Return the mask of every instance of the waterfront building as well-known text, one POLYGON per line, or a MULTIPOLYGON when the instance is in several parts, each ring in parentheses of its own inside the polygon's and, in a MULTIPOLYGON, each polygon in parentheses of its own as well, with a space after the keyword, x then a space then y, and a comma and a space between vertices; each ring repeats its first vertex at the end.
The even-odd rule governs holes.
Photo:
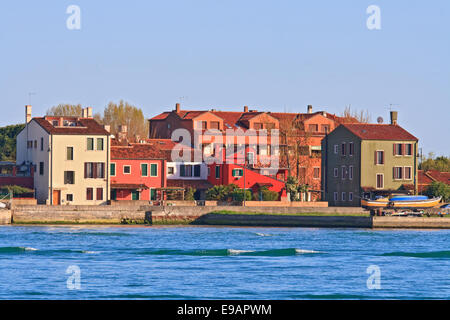
POLYGON ((68 204, 77 205, 95 205, 106 204, 109 199, 110 192, 109 177, 109 166, 110 134, 107 129, 96 122, 92 116, 92 108, 85 108, 81 117, 68 117, 48 116, 32 118, 32 106, 25 106, 25 113, 26 126, 17 136, 17 147, 16 164, 21 167, 32 166, 34 173, 34 181, 35 196, 39 204, 56 205, 68 204))
POLYGON ((391 124, 342 124, 322 140, 322 179, 324 198, 331 206, 361 206, 361 197, 383 196, 394 192, 417 193, 418 169, 417 155, 418 151, 418 139, 397 124, 397 112, 391 111, 391 124))

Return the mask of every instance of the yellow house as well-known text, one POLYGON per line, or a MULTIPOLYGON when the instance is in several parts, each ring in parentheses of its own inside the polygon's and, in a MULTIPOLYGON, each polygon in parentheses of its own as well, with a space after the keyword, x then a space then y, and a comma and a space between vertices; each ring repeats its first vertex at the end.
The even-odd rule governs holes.
POLYGON ((110 143, 110 134, 107 129, 96 122, 92 117, 92 108, 83 109, 83 117, 66 117, 48 116, 36 118, 31 118, 31 106, 25 106, 26 126, 19 134, 17 138, 17 150, 16 161, 17 165, 28 164, 33 165, 35 169, 34 178, 34 184, 36 197, 39 204, 56 205, 97 205, 106 204, 110 197, 109 171, 110 163, 109 157, 110 143))

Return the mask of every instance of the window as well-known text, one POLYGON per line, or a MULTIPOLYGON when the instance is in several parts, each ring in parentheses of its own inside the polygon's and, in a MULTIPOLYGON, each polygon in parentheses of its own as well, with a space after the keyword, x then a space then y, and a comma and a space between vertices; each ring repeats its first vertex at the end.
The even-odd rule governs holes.
POLYGON ((67 156, 66 160, 71 160, 75 159, 73 157, 73 147, 67 147, 67 156))
POLYGON ((354 169, 353 171, 354 167, 353 166, 349 166, 349 173, 348 171, 349 175, 349 180, 353 180, 353 173, 354 169))
POLYGON ((412 178, 412 167, 404 167, 404 179, 407 180, 411 180, 412 178))
POLYGON ((328 125, 322 125, 322 132, 326 134, 328 134, 330 131, 330 126, 328 125))
POLYGON ((207 130, 207 121, 200 121, 200 125, 199 128, 201 128, 203 130, 207 130))
POLYGON ((151 164, 150 169, 150 173, 152 177, 157 177, 158 175, 158 164, 151 164))
POLYGON ((337 154, 338 154, 339 146, 340 145, 334 145, 334 153, 337 154))
POLYGON ((99 151, 103 151, 104 149, 104 139, 102 138, 97 138, 97 150, 99 151))
POLYGON ((209 168, 208 166, 207 172, 208 178, 210 176, 211 172, 210 166, 209 168))
POLYGON ((112 176, 116 176, 116 165, 115 163, 111 163, 110 166, 110 175, 112 176))
POLYGON ((314 167, 313 170, 313 178, 315 179, 319 179, 320 177, 320 168, 318 167, 314 167))
POLYGON ((216 166, 215 169, 215 178, 218 179, 220 178, 220 166, 216 166))
POLYGON ((126 174, 131 174, 131 166, 124 166, 123 169, 123 173, 126 174))
POLYGON ((201 166, 199 165, 195 165, 194 168, 194 177, 200 177, 201 173, 201 166))
POLYGON ((72 202, 73 200, 73 194, 66 194, 66 201, 68 202, 72 202))
POLYGON ((306 178, 306 168, 304 167, 300 167, 300 177, 302 178, 306 178))
POLYGON ((94 139, 92 138, 87 138, 87 150, 91 151, 94 150, 94 139))
POLYGON ((103 163, 85 163, 85 178, 91 178, 95 179, 100 178, 104 178, 105 176, 105 164, 103 163))
POLYGON ((99 200, 103 200, 103 188, 97 188, 96 191, 96 199, 99 200))
POLYGON ((248 152, 247 155, 247 159, 249 164, 254 164, 254 153, 252 152, 248 152))
POLYGON ((342 192, 341 196, 341 200, 344 201, 346 201, 346 193, 344 192, 342 192))
POLYGON ((341 168, 341 174, 342 180, 345 180, 346 176, 346 168, 347 167, 343 166, 341 168))
POLYGON ((263 123, 254 123, 254 128, 255 130, 259 130, 263 129, 263 123))
POLYGON ((334 177, 337 178, 338 176, 338 170, 339 172, 338 168, 334 168, 334 177))
POLYGON ((334 192, 334 201, 338 201, 338 193, 336 192, 334 192))
POLYGON ((93 188, 87 188, 86 191, 86 200, 93 200, 93 188))
POLYGON ((341 144, 341 155, 344 156, 346 155, 346 144, 345 142, 341 144))
POLYGON ((405 144, 405 156, 411 156, 412 154, 412 144, 405 144))
POLYGON ((157 200, 157 196, 156 189, 151 188, 150 191, 150 200, 153 200, 151 201, 157 200))
POLYGON ((232 174, 233 177, 242 177, 243 175, 243 169, 233 169, 232 174))
POLYGON ((45 138, 41 137, 40 142, 40 150, 43 151, 44 149, 44 139, 45 138))
POLYGON ((403 178, 403 168, 401 167, 394 167, 393 170, 393 176, 394 180, 402 180, 403 178))
POLYGON ((403 144, 396 144, 398 143, 394 144, 394 156, 400 156, 404 153, 402 152, 403 150, 403 144))
POLYGON ((218 130, 219 128, 219 124, 220 126, 219 122, 215 121, 211 121, 213 122, 210 122, 210 125, 211 129, 216 129, 218 130))
POLYGON ((75 172, 73 171, 64 171, 64 184, 75 184, 75 172))
POLYGON ((40 162, 39 165, 39 175, 42 175, 40 176, 44 175, 44 162, 40 162))
POLYGON ((376 174, 376 188, 379 189, 383 189, 384 187, 384 175, 382 174, 376 174))
POLYGON ((349 192, 349 199, 347 200, 352 201, 353 201, 353 192, 349 192))
POLYGON ((143 177, 147 177, 148 175, 148 164, 141 164, 141 176, 143 177))
POLYGON ((318 129, 318 124, 312 124, 308 125, 308 131, 311 132, 316 132, 320 131, 318 129))
POLYGON ((169 175, 173 175, 174 173, 174 167, 168 167, 168 173, 169 175))
POLYGON ((37 140, 34 140, 34 148, 37 149, 37 140))
POLYGON ((182 164, 181 166, 180 164, 180 176, 183 177, 191 177, 192 175, 192 165, 186 165, 182 164))
POLYGON ((384 165, 385 158, 384 155, 384 151, 375 151, 375 164, 378 165, 384 165))
POLYGON ((354 144, 355 143, 351 142, 349 144, 349 156, 353 156, 354 154, 354 144))
POLYGON ((33 147, 33 141, 29 140, 28 142, 27 140, 27 148, 30 149, 33 147))

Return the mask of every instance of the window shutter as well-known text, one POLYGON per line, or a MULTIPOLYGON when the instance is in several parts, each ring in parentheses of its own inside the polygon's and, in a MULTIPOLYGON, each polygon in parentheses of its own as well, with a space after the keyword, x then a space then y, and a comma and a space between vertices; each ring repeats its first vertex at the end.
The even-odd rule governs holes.
POLYGON ((401 147, 402 153, 402 155, 405 155, 405 151, 406 147, 405 149, 405 144, 401 144, 402 148, 401 147))
POLYGON ((393 154, 394 156, 397 155, 396 152, 396 145, 394 142, 393 147, 393 154))
POLYGON ((393 167, 393 178, 396 179, 397 179, 396 171, 396 167, 393 167))
POLYGON ((87 178, 87 163, 84 163, 84 178, 87 178))
POLYGON ((180 176, 184 177, 185 175, 185 165, 180 165, 180 176))
POLYGON ((92 166, 92 172, 93 170, 92 176, 94 179, 97 178, 97 163, 93 163, 92 166))
POLYGON ((374 164, 377 165, 377 151, 374 151, 374 164))
POLYGON ((385 162, 385 158, 384 151, 381 152, 382 156, 382 164, 386 163, 385 162))

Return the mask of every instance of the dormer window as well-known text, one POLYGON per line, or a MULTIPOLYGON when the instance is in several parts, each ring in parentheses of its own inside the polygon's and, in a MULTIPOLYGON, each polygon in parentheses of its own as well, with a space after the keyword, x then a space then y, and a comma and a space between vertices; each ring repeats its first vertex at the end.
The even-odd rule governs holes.
POLYGON ((254 123, 254 129, 257 130, 262 130, 263 128, 263 124, 261 123, 254 123))
POLYGON ((219 130, 220 126, 220 123, 217 121, 213 121, 209 123, 211 124, 210 125, 211 129, 215 129, 219 130))
POLYGON ((53 126, 55 127, 59 126, 59 121, 57 120, 53 120, 52 123, 53 126))

